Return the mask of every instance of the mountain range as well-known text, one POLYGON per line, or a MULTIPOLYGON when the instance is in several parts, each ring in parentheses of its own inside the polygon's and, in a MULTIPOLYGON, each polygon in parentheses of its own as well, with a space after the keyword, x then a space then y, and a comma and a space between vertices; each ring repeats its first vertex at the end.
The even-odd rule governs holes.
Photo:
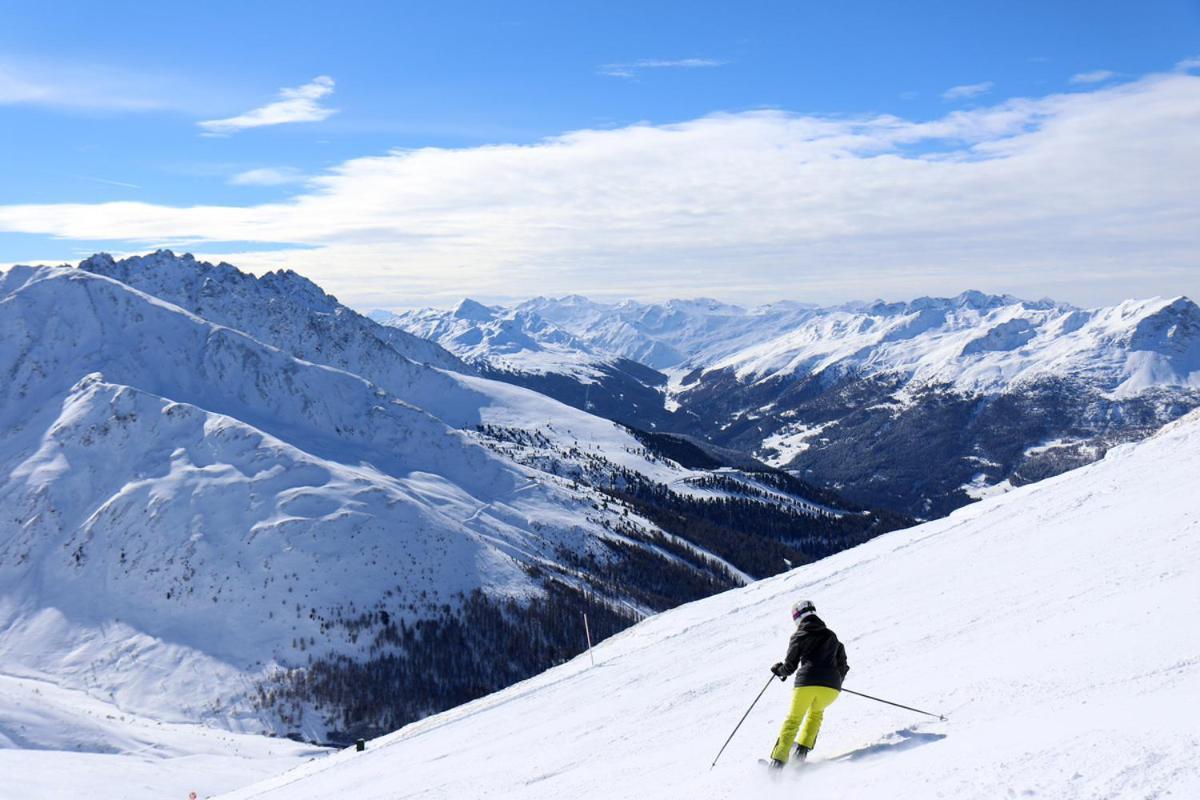
POLYGON ((534 388, 567 403, 641 428, 683 434, 746 453, 856 502, 919 517, 937 517, 980 497, 1089 463, 1116 444, 1141 438, 1200 404, 1200 308, 1186 297, 1130 301, 1106 308, 1084 309, 1065 304, 967 292, 955 297, 817 307, 788 301, 750 309, 708 300, 604 304, 578 297, 538 298, 507 309, 466 301, 454 309, 374 314, 384 324, 436 341, 492 377, 534 388))

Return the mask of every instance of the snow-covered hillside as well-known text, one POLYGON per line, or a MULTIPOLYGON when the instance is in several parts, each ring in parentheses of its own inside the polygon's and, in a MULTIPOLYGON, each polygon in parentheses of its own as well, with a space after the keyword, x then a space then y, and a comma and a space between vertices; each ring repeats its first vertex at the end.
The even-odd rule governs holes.
POLYGON ((324 740, 427 714, 527 675, 578 651, 573 620, 589 605, 601 637, 639 617, 864 540, 898 522, 847 506, 786 476, 679 466, 621 427, 525 389, 419 363, 377 337, 375 323, 323 305, 332 299, 285 276, 254 279, 235 270, 159 254, 136 264, 91 258, 92 269, 13 267, 0 279, 0 506, 0 673, 45 680, 102 697, 122 710, 175 722, 200 721, 236 730, 274 730, 324 740), (462 637, 481 654, 507 636, 538 636, 539 646, 447 676, 456 655, 440 638, 462 637), (101 267, 195 306, 195 312, 100 273, 101 267), (199 310, 256 329, 269 343, 198 315, 199 310), (314 305, 337 318, 327 326, 308 315, 314 305), (467 612, 489 623, 471 627, 467 612), (256 303, 270 310, 254 321, 256 303))
MULTIPOLYGON (((524 597, 539 591, 526 567, 557 564, 563 550, 583 554, 599 544, 608 512, 576 513, 590 493, 523 468, 471 437, 346 372, 304 362, 110 280, 75 270, 14 268, 0 282, 1 369, 10 377, 0 392, 0 495, 8 512, 0 525, 0 662, 4 669, 103 692, 131 711, 180 720, 211 718, 227 726, 255 729, 269 723, 254 713, 255 685, 273 666, 300 667, 312 657, 371 653, 371 641, 358 642, 359 615, 386 613, 397 623, 421 618, 459 593, 485 588, 494 595, 524 597)), ((298 719, 290 724, 320 738, 323 723, 298 719)))
POLYGON ((0 800, 63 800, 67 798, 102 798, 106 800, 159 800, 163 798, 186 798, 194 790, 201 798, 232 789, 275 774, 326 753, 325 749, 283 739, 231 732, 194 723, 177 723, 136 715, 86 691, 66 689, 52 682, 0 675, 0 800))
POLYGON ((1098 463, 966 508, 942 520, 887 536, 795 571, 658 615, 596 647, 594 667, 586 655, 509 689, 369 742, 365 753, 341 752, 226 796, 226 800, 511 797, 679 798, 840 797, 883 799, 1045 797, 1069 799, 1200 796, 1194 707, 1200 694, 1200 642, 1191 623, 1200 613, 1200 508, 1194 499, 1195 476, 1200 473, 1200 416, 1194 414, 1140 444, 1117 447, 1098 463), (708 769, 720 745, 769 676, 768 666, 782 656, 791 627, 788 609, 797 598, 814 599, 823 617, 845 640, 851 666, 847 687, 946 714, 946 723, 845 694, 831 707, 810 764, 772 775, 754 763, 770 751, 790 692, 774 681, 714 770, 708 769))

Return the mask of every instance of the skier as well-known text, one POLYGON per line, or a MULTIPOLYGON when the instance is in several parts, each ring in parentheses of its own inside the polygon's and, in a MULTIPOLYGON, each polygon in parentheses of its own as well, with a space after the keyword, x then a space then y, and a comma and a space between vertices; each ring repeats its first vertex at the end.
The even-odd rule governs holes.
POLYGON ((805 599, 792 605, 792 617, 797 626, 796 631, 791 635, 785 660, 772 666, 771 672, 783 679, 796 672, 792 705, 771 754, 770 767, 782 768, 792 754, 803 762, 814 746, 823 718, 824 710, 838 698, 844 678, 849 670, 845 649, 836 636, 815 613, 815 605, 805 599))

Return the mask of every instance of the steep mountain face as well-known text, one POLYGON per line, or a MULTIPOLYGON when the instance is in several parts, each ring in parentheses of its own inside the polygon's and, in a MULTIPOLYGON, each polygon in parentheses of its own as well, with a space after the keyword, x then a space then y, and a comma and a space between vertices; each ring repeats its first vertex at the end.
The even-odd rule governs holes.
POLYGON ((262 279, 161 254, 131 264, 91 258, 86 269, 14 267, 0 276, 0 505, 0 669, 98 693, 118 706, 157 717, 336 740, 401 723, 496 689, 579 652, 578 613, 586 609, 599 639, 645 615, 864 541, 905 521, 868 512, 758 463, 724 464, 718 451, 709 465, 686 467, 625 429, 527 390, 413 361, 373 330, 379 327, 273 275, 262 279), (190 310, 100 273, 110 271, 193 306, 190 310), (230 326, 236 320, 256 329, 266 342, 230 326))
POLYGON ((1146 441, 1113 449, 1101 462, 958 511, 949 518, 893 533, 813 565, 657 615, 595 648, 595 666, 583 656, 522 684, 367 743, 366 753, 337 753, 226 796, 226 800, 315 800, 352 795, 363 800, 490 795, 522 798, 853 797, 859 800, 922 800, 933 797, 991 800, 1005 797, 1124 798, 1200 796, 1194 705, 1200 689, 1200 644, 1185 625, 1200 613, 1200 521, 1193 495, 1200 464, 1200 416, 1195 414, 1146 441), (790 699, 789 686, 771 680, 768 666, 782 658, 792 626, 788 608, 798 599, 810 599, 847 647, 850 669, 845 688, 947 716, 946 722, 844 693, 826 712, 816 747, 805 764, 772 774, 755 763, 769 754, 790 699), (712 770, 708 765, 758 692, 764 692, 712 770))
POLYGON ((78 264, 80 269, 110 277, 186 309, 206 319, 247 333, 267 343, 287 342, 289 352, 303 359, 347 369, 372 360, 388 359, 390 349, 412 361, 454 371, 471 372, 461 361, 428 339, 409 334, 397 328, 382 328, 339 302, 310 281, 289 270, 271 272, 257 278, 225 263, 214 265, 197 260, 189 254, 178 256, 166 249, 149 255, 116 260, 107 254, 98 254, 78 264))
MULTIPOLYGON (((862 503, 926 517, 942 515, 982 495, 1052 475, 1097 459, 1113 444, 1138 439, 1200 404, 1200 310, 1189 299, 1134 301, 1096 310, 968 292, 955 298, 923 298, 907 303, 858 303, 824 309, 787 302, 750 310, 703 300, 647 305, 631 302, 607 305, 576 297, 531 300, 512 311, 489 309, 496 318, 533 312, 553 323, 596 360, 606 353, 645 358, 666 371, 669 381, 659 397, 667 414, 656 419, 654 429, 684 434, 747 453, 862 503)), ((572 378, 560 368, 553 382, 542 376, 541 390, 565 400, 572 378)), ((632 420, 634 410, 607 405, 596 412, 632 420)), ((488 341, 479 338, 470 358, 488 359, 488 341)), ((405 325, 406 330, 443 341, 434 330, 405 325)), ((649 398, 639 397, 637 413, 651 405, 649 398)))

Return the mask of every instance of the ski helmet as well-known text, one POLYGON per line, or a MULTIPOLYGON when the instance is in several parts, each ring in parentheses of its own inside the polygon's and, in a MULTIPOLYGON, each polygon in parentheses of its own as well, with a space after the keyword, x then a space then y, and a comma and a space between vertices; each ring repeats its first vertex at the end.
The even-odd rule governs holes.
POLYGON ((793 621, 799 623, 805 617, 815 613, 815 606, 812 601, 806 600, 801 600, 793 604, 791 611, 793 621))

